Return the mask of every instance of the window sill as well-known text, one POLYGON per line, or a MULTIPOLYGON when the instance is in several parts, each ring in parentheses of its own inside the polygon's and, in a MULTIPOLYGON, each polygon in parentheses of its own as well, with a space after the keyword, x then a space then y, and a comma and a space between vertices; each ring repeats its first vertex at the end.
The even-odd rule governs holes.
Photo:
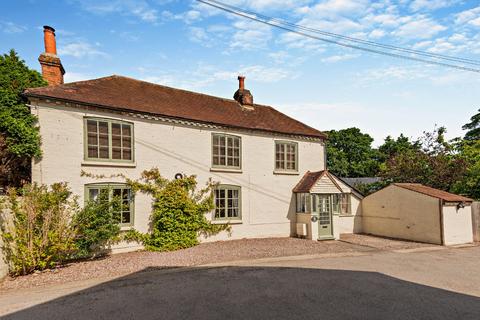
POLYGON ((132 226, 122 226, 120 227, 120 231, 126 231, 133 230, 134 228, 133 224, 132 226))
POLYGON ((217 225, 221 225, 226 224, 230 225, 235 224, 241 224, 244 222, 241 220, 212 220, 211 223, 217 225))
POLYGON ((89 166, 108 167, 118 167, 131 168, 135 168, 137 163, 133 162, 134 163, 117 162, 93 161, 83 161, 81 164, 81 166, 89 166))
POLYGON ((297 171, 282 171, 274 170, 273 173, 275 175, 299 175, 299 172, 297 171))
POLYGON ((235 173, 242 173, 242 170, 240 169, 232 169, 228 168, 212 167, 214 168, 210 168, 210 172, 218 172, 235 173))

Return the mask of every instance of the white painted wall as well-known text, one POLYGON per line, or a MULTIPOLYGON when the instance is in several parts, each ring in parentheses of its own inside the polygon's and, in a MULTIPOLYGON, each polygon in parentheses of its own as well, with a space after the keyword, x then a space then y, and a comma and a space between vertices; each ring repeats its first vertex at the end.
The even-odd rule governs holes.
POLYGON ((362 226, 363 232, 376 235, 424 242, 437 244, 441 244, 440 207, 440 200, 432 197, 398 187, 394 185, 391 185, 362 199, 362 226))
MULTIPOLYGON (((175 173, 196 174, 201 187, 211 178, 221 183, 242 186, 242 223, 233 225, 231 238, 225 232, 206 240, 234 239, 252 237, 289 236, 295 232, 295 204, 292 192, 293 188, 307 170, 314 171, 324 170, 324 147, 322 142, 294 139, 284 136, 232 130, 219 130, 179 125, 103 112, 82 110, 51 103, 32 101, 37 107, 32 108, 32 112, 38 116, 42 139, 43 159, 33 162, 32 177, 34 182, 46 184, 62 181, 68 182, 73 192, 79 196, 79 201, 84 202, 84 184, 106 182, 122 182, 122 178, 109 178, 97 179, 79 176, 82 170, 95 175, 103 174, 107 176, 120 173, 134 179, 138 178, 143 170, 158 167, 164 177, 173 179, 175 173), (93 116, 119 119, 134 122, 135 148, 135 167, 110 166, 101 166, 83 161, 83 120, 85 116, 93 116), (211 132, 223 132, 242 136, 242 173, 211 172, 211 132), (274 143, 276 139, 297 141, 299 146, 299 174, 291 175, 274 174, 274 143)), ((147 231, 151 207, 150 199, 141 193, 135 197, 135 210, 134 225, 136 229, 143 232, 147 231)))
POLYGON ((472 206, 468 205, 463 208, 457 208, 456 206, 448 205, 443 205, 443 215, 444 237, 445 245, 453 245, 460 244, 469 243, 473 242, 472 221, 472 214, 471 207, 472 206))

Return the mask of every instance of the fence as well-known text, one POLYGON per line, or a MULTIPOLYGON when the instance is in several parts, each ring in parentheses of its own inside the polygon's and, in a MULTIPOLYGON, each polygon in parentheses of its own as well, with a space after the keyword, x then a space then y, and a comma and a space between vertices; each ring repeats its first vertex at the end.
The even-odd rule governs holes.
POLYGON ((480 242, 480 202, 473 202, 472 205, 472 221, 473 235, 474 241, 480 242))

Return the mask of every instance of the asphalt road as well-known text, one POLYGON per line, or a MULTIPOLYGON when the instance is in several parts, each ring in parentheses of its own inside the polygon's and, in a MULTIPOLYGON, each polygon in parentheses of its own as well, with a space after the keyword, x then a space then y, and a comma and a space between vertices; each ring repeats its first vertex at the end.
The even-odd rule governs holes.
POLYGON ((1 319, 242 319, 476 319, 480 319, 480 247, 416 252, 387 252, 341 257, 271 259, 267 260, 242 262, 230 265, 162 270, 151 269, 114 280, 96 284, 93 280, 87 284, 79 284, 79 288, 51 287, 45 289, 12 293, 0 296, 0 314, 10 312, 1 319), (37 299, 40 294, 44 300, 54 299, 13 312, 12 303, 21 300, 37 299), (83 286, 82 290, 71 293, 83 286))

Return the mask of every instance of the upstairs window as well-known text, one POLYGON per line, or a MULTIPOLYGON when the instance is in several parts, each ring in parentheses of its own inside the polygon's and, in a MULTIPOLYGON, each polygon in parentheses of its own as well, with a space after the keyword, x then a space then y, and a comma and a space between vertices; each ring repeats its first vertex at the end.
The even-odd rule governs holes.
POLYGON ((100 160, 120 162, 133 162, 133 124, 125 122, 107 119, 101 119, 87 118, 85 121, 85 132, 86 136, 85 147, 85 159, 90 160, 100 160))
POLYGON ((222 168, 241 169, 241 138, 237 136, 228 135, 224 134, 212 134, 212 167, 217 168, 222 168))
POLYGON ((275 171, 289 171, 294 172, 298 171, 298 144, 294 142, 275 141, 275 171))

